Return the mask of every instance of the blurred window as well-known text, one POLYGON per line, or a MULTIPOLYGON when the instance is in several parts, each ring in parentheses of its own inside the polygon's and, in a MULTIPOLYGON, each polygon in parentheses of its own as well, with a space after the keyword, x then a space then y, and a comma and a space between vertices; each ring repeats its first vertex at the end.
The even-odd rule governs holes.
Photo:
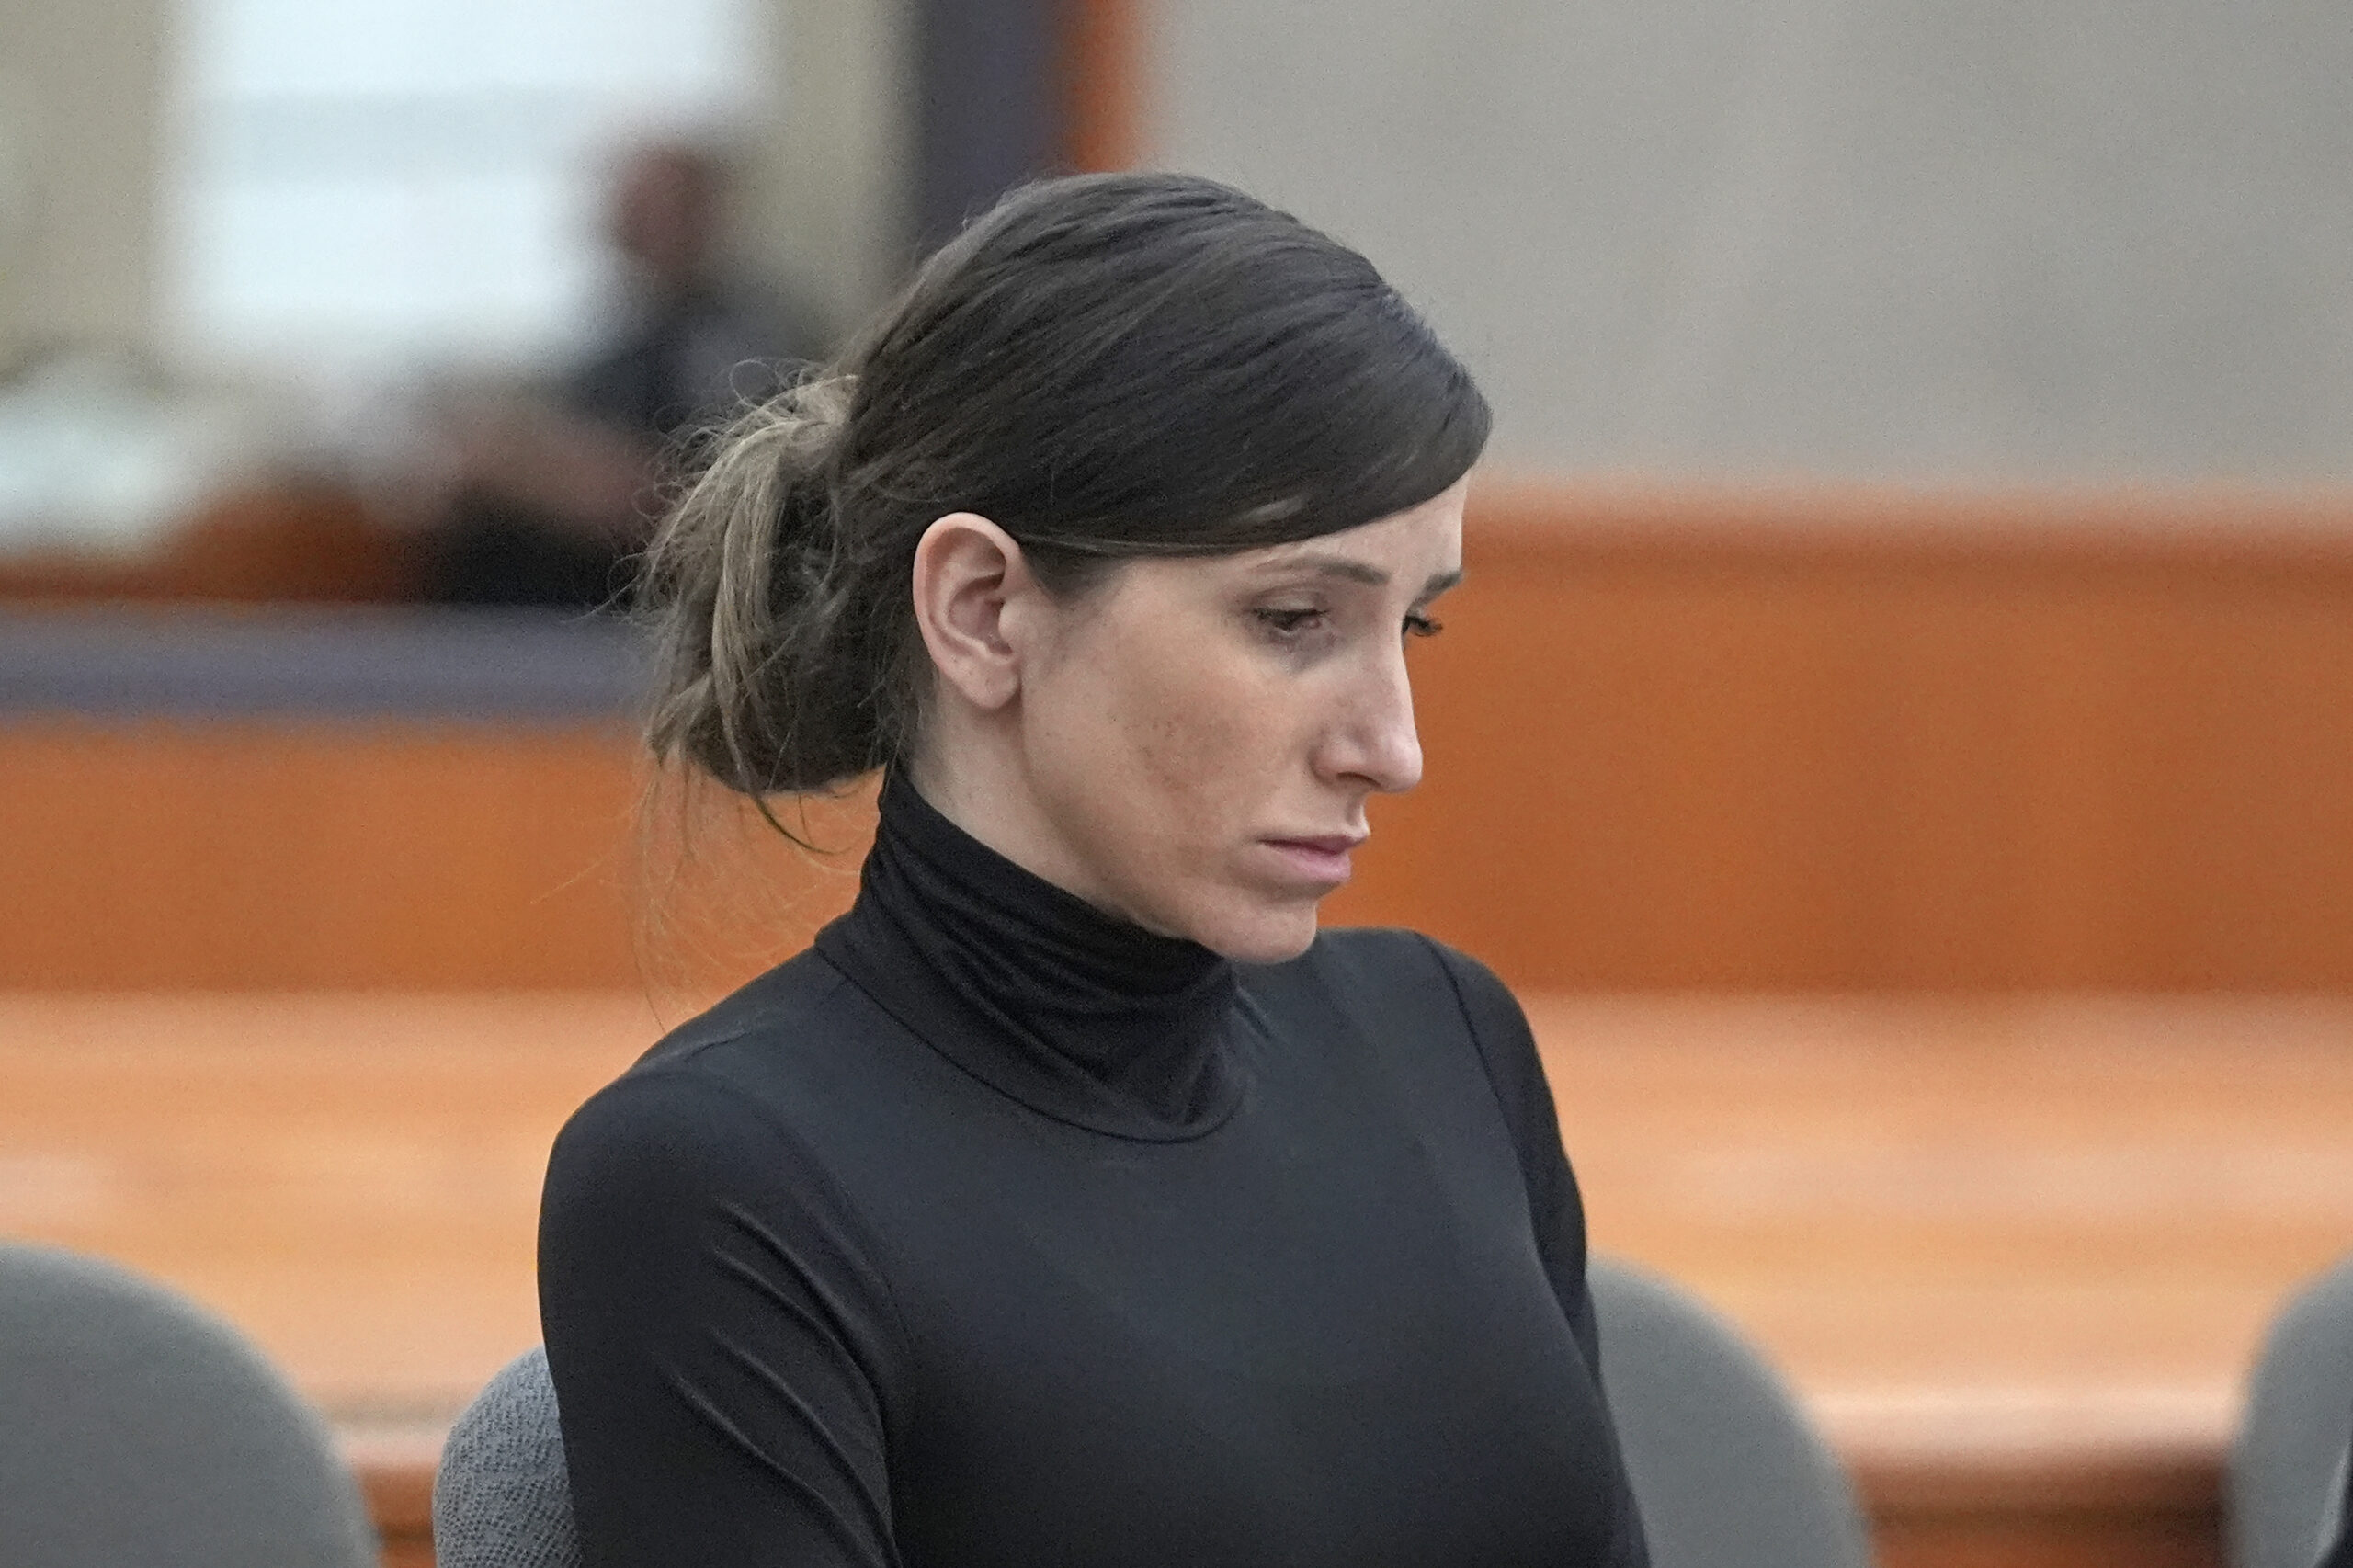
POLYGON ((542 359, 576 343, 592 318, 610 266, 597 233, 606 159, 631 134, 738 125, 759 109, 777 74, 756 0, 181 0, 177 162, 168 179, 166 291, 169 335, 201 363, 333 377, 439 367, 497 370, 542 359))

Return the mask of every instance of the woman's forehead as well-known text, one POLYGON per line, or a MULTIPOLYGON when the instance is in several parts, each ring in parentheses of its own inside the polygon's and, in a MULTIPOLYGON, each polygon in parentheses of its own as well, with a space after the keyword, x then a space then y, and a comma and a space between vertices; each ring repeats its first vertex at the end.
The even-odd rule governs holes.
POLYGON ((1350 528, 1245 552, 1238 560, 1248 570, 1268 574, 1309 573, 1381 587, 1404 579, 1433 591, 1461 577, 1461 497, 1454 489, 1415 507, 1350 528))

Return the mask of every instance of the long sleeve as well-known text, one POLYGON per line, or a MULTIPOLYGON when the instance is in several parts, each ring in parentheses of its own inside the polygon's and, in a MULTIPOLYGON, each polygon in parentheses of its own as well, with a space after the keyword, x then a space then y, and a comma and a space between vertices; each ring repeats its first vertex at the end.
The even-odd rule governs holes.
POLYGON ((2339 1481, 2342 1498, 2336 1510, 2337 1527, 2333 1541, 2316 1568, 2353 1568, 2353 1467, 2348 1467, 2339 1481))
POLYGON ((585 1561, 593 1568, 896 1568, 886 1455, 893 1381, 906 1364, 905 1341, 885 1280, 829 1180, 790 1135, 722 1082, 685 1064, 631 1075, 593 1098, 569 1122, 553 1150, 544 1198, 540 1246, 541 1312, 585 1561))
POLYGON ((1226 975, 1217 1008, 1199 1006, 1200 962, 1053 895, 962 935, 938 915, 972 899, 975 872, 953 888, 870 909, 870 940, 820 942, 675 1032, 575 1114, 553 1149, 541 1215, 541 1312, 587 1568, 1646 1568, 1642 1535, 1597 1376, 1581 1209, 1524 1024, 1502 987, 1398 933, 1332 933, 1295 961, 1226 975), (1176 1037, 1215 1073, 1135 1074, 1176 1037), (946 942, 971 959, 945 982, 933 950, 946 942), (995 942, 999 926, 1041 935, 995 942))
MULTIPOLYGON (((1560 1136, 1556 1110, 1525 1015, 1506 985, 1484 966, 1442 945, 1431 943, 1458 996, 1504 1113, 1522 1168, 1540 1258, 1597 1389, 1603 1389, 1598 1330, 1586 1278, 1587 1247, 1582 1199, 1560 1136)), ((1609 1568, 1647 1568, 1647 1546, 1623 1461, 1613 1446, 1610 1456, 1620 1500, 1609 1568)))

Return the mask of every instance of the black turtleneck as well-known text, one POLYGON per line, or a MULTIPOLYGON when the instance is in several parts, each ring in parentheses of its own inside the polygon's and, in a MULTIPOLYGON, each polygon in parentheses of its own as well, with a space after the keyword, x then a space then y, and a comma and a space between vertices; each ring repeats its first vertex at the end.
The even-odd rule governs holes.
POLYGON ((1194 942, 1157 937, 1113 918, 990 850, 938 812, 899 775, 884 781, 881 828, 864 868, 861 897, 849 916, 819 935, 816 949, 908 1029, 963 1069, 1040 1113, 1076 1126, 1134 1139, 1175 1140, 1202 1133, 1234 1110, 1244 1085, 1227 1039, 1238 998, 1237 967, 1194 942))
POLYGON ((981 846, 892 778, 857 905, 804 952, 672 1035, 574 1116, 553 1151, 542 1210, 540 1307, 589 1568, 1634 1568, 1645 1553, 1598 1383, 1581 1210, 1528 1028, 1506 991, 1476 963, 1407 932, 1329 931, 1293 963, 1245 967, 1108 916, 981 846))

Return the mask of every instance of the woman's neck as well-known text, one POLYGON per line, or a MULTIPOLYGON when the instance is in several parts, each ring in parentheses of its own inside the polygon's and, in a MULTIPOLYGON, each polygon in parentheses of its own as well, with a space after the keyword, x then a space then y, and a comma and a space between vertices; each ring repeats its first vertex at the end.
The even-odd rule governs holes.
POLYGON ((876 838, 853 911, 820 934, 817 950, 920 1040, 975 1076, 1054 1119, 1123 1136, 1158 1140, 1193 1136, 1222 1120, 1239 1100, 1240 1083, 1230 1045, 1239 986, 1233 964, 1196 943, 1154 935, 1087 903, 978 840, 928 803, 908 778, 886 777, 876 838))
POLYGON ((961 734, 951 721, 938 726, 950 733, 938 735, 904 766, 909 784, 934 811, 981 845, 1108 916, 1164 937, 1180 937, 1182 933, 1163 930, 1119 898, 1056 823, 1016 747, 1003 733, 961 734))

